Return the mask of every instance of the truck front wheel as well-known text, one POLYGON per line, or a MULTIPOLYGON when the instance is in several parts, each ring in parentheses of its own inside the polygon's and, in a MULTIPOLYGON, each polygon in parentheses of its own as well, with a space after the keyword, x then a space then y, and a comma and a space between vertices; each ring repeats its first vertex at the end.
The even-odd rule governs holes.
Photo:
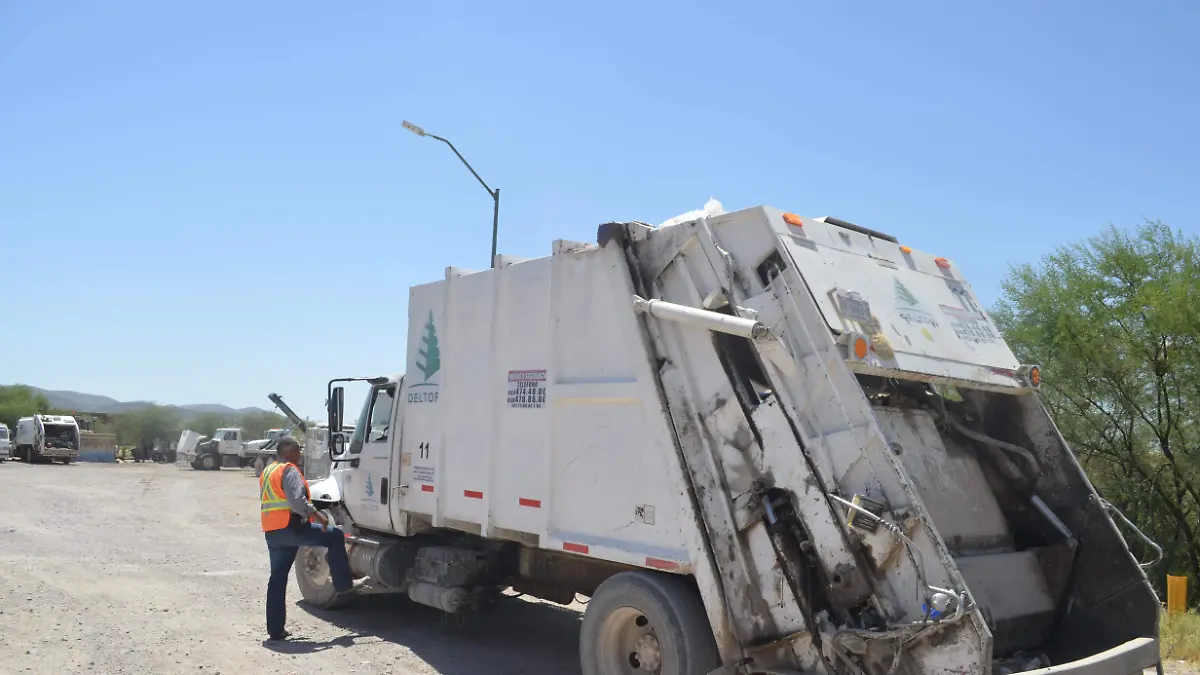
POLYGON ((294 567, 297 577, 297 582, 305 601, 320 609, 333 609, 344 605, 348 599, 347 595, 337 593, 334 588, 326 557, 326 549, 319 547, 299 547, 294 567))
POLYGON ((217 456, 210 454, 201 457, 199 461, 200 467, 203 470, 215 470, 219 468, 217 456))
POLYGON ((706 675, 721 665, 713 635, 699 594, 684 578, 664 574, 637 571, 614 575, 601 584, 589 602, 581 627, 580 650, 583 675, 633 675, 643 673, 655 673, 661 675, 706 675))

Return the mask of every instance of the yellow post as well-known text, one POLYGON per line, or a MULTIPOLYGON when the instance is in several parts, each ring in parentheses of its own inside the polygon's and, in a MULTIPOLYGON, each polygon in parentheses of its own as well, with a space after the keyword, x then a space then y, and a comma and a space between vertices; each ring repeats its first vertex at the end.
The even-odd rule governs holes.
POLYGON ((1181 614, 1186 612, 1187 604, 1187 577, 1167 575, 1167 610, 1169 614, 1181 614))

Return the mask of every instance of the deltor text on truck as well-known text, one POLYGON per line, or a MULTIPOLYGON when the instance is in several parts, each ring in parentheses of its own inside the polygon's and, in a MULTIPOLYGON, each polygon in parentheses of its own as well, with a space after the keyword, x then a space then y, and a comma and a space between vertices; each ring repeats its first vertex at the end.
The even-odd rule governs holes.
POLYGON ((57 461, 68 464, 80 456, 80 432, 78 424, 74 417, 65 415, 38 414, 18 420, 14 443, 15 456, 30 463, 57 461))
MULTIPOLYGON (((953 261, 921 252, 885 234, 832 218, 810 218, 758 207, 657 227, 634 222, 602 225, 595 244, 556 241, 550 256, 528 260, 499 256, 489 271, 448 268, 443 279, 409 289, 407 360, 403 375, 375 377, 349 443, 341 443, 344 390, 329 383, 331 477, 312 485, 313 499, 346 529, 352 567, 372 579, 367 593, 398 593, 453 614, 483 610, 506 588, 565 605, 579 594, 589 597, 579 639, 585 675, 733 673, 1131 675, 1158 663, 1157 624, 1160 606, 1137 560, 1037 396, 1041 370, 1018 362, 953 261)), ((301 550, 297 578, 306 601, 326 608, 338 604, 321 550, 301 550)))

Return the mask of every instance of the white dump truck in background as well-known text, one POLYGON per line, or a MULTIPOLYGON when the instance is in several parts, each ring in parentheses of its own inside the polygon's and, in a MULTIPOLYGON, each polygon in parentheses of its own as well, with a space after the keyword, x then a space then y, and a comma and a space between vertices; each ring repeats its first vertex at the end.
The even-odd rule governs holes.
POLYGON ((216 470, 222 468, 243 468, 253 466, 257 473, 274 455, 274 445, 278 438, 289 433, 289 429, 272 429, 267 432, 268 438, 245 442, 243 429, 238 428, 220 428, 215 431, 212 440, 188 429, 182 433, 177 445, 175 464, 182 467, 190 467, 197 470, 216 470))
MULTIPOLYGON (((580 594, 591 597, 581 625, 580 648, 583 674, 731 675, 735 673, 1131 675, 1158 664, 1158 601, 1139 563, 1039 400, 1040 370, 1018 362, 954 263, 901 244, 893 237, 832 218, 813 219, 758 206, 669 224, 613 223, 600 226, 597 245, 557 241, 550 257, 522 260, 499 256, 493 270, 447 269, 444 279, 409 289, 407 366, 404 375, 374 378, 349 444, 336 441, 344 413, 343 389, 328 385, 331 477, 312 485, 313 499, 345 528, 352 569, 372 578, 367 593, 397 593, 454 614, 484 609, 505 587, 564 605, 580 594)), ((323 550, 304 548, 295 565, 301 591, 308 602, 329 608, 346 600, 332 591, 323 550)))
POLYGON ((11 455, 11 442, 9 434, 9 429, 6 424, 0 423, 0 461, 8 459, 11 455))
POLYGON ((80 456, 80 431, 77 420, 73 416, 39 414, 19 419, 14 436, 14 456, 30 463, 57 461, 68 464, 80 456))
POLYGON ((212 440, 187 429, 182 433, 178 445, 175 462, 177 466, 188 466, 197 470, 215 470, 225 467, 239 468, 247 465, 243 456, 243 447, 242 430, 238 428, 220 428, 215 430, 212 440))

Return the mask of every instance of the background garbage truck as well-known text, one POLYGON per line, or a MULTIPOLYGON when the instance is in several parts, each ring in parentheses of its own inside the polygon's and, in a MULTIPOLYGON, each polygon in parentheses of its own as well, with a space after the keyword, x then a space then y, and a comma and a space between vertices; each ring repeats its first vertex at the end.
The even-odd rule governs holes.
POLYGON ((57 461, 68 464, 77 459, 80 454, 80 430, 75 417, 63 415, 37 414, 32 416, 19 419, 14 435, 14 455, 30 463, 57 461))
MULTIPOLYGON (((409 289, 407 358, 403 375, 374 377, 349 443, 337 439, 344 415, 343 379, 328 384, 331 477, 313 484, 312 497, 346 530, 355 575, 371 576, 370 593, 403 593, 413 601, 458 614, 484 610, 507 588, 564 605, 580 594, 590 597, 581 626, 580 657, 585 675, 621 673, 1031 674, 1132 675, 1159 662, 1157 627, 1160 605, 1137 560, 1038 398, 1040 368, 1018 362, 953 261, 917 250, 891 236, 834 218, 807 218, 765 206, 728 213, 705 213, 658 228, 637 222, 603 224, 594 244, 556 241, 548 257, 527 260, 499 256, 489 271, 447 268, 443 279, 409 289)), ((302 549, 297 562, 298 583, 307 601, 329 608, 346 600, 333 591, 321 549, 302 549)))

